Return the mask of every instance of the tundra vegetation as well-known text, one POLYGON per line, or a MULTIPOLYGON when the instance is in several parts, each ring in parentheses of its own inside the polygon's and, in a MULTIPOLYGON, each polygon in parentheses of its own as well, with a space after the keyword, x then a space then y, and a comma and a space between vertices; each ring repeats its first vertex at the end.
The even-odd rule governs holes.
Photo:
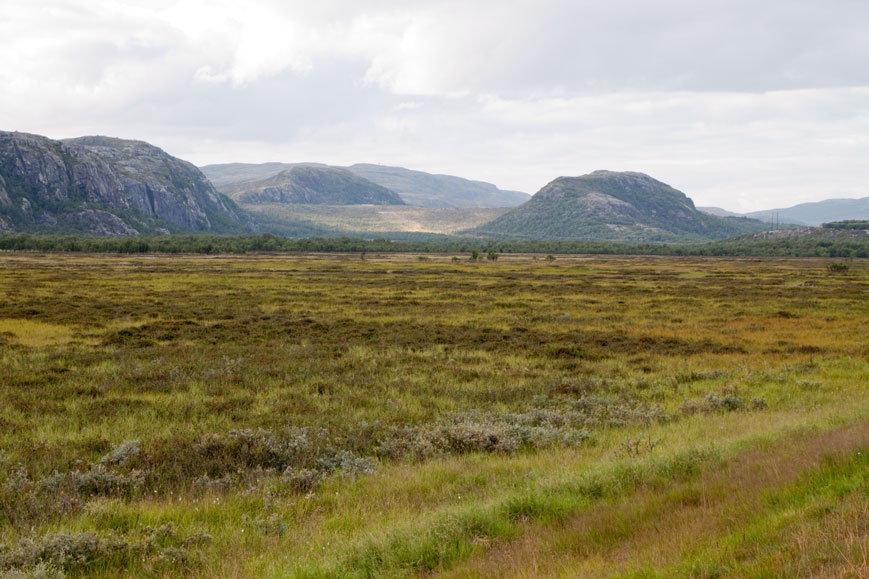
POLYGON ((599 576, 641 577, 802 576, 866 577, 869 567, 869 264, 855 259, 842 268, 827 260, 497 255, 498 259, 470 260, 467 254, 378 254, 200 256, 2 253, 0 262, 0 577, 200 576, 204 577, 599 576))

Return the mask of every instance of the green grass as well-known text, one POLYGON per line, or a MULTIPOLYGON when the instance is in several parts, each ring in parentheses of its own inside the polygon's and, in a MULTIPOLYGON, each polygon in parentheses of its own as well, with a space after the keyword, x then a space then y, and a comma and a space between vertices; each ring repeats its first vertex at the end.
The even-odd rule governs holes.
POLYGON ((450 255, 295 255, 137 257, 6 253, 0 256, 0 489, 0 572, 44 566, 71 576, 408 576, 431 573, 459 576, 626 576, 762 575, 780 567, 797 574, 860 573, 865 526, 863 457, 869 447, 869 347, 868 266, 856 260, 845 274, 831 274, 824 260, 746 260, 560 256, 554 261, 503 255, 496 261, 453 261, 450 255), (827 536, 842 537, 842 553, 827 536))

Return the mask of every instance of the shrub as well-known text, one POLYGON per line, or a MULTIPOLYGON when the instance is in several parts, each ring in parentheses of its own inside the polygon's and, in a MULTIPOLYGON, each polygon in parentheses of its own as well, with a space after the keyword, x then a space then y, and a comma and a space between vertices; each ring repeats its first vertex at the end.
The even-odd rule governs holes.
POLYGON ((754 398, 751 402, 751 406, 752 410, 763 410, 769 408, 765 398, 754 398))
POLYGON ((138 457, 140 453, 140 439, 125 441, 116 446, 107 454, 100 459, 100 464, 108 466, 124 466, 133 459, 138 457))
MULTIPOLYGON (((745 410, 747 406, 744 400, 736 396, 729 394, 719 397, 718 395, 710 393, 704 399, 685 400, 681 405, 680 409, 682 413, 690 415, 699 412, 709 413, 719 411, 729 411, 745 410)), ((756 399, 752 401, 752 409, 757 410, 767 407, 764 399, 756 399)))
POLYGON ((453 415, 435 423, 418 427, 404 427, 393 430, 382 438, 377 448, 379 454, 393 459, 408 458, 421 460, 432 456, 451 453, 458 454, 475 452, 511 453, 521 448, 540 448, 556 446, 577 446, 593 438, 584 426, 586 417, 568 407, 556 408, 545 408, 535 407, 525 412, 511 413, 483 413, 477 410, 453 415))
POLYGON ((13 567, 1 573, 2 579, 63 579, 67 576, 62 569, 50 563, 42 561, 33 565, 21 567, 13 567))
POLYGON ((520 440, 502 424, 468 421, 458 421, 451 425, 444 427, 443 432, 449 449, 458 453, 462 453, 478 451, 497 452, 513 452, 520 446, 520 440))
POLYGON ((291 489, 297 492, 309 492, 319 486, 323 478, 323 473, 314 469, 299 469, 292 467, 288 467, 284 472, 281 479, 288 484, 291 489))
POLYGON ((356 455, 351 451, 344 450, 328 454, 320 458, 316 462, 317 468, 324 473, 339 472, 344 475, 350 477, 354 477, 361 474, 371 474, 375 472, 377 467, 376 462, 371 457, 360 457, 356 455))
POLYGON ((96 566, 112 566, 128 567, 141 564, 154 574, 162 575, 170 569, 188 568, 198 561, 191 549, 209 542, 211 538, 207 533, 197 532, 185 537, 179 535, 174 525, 169 523, 157 528, 145 527, 139 529, 139 537, 118 534, 114 532, 104 535, 90 531, 74 534, 49 534, 38 538, 24 537, 12 546, 0 545, 0 570, 4 577, 9 573, 16 573, 20 576, 35 576, 34 571, 42 569, 45 577, 62 577, 64 571, 80 574, 96 566))

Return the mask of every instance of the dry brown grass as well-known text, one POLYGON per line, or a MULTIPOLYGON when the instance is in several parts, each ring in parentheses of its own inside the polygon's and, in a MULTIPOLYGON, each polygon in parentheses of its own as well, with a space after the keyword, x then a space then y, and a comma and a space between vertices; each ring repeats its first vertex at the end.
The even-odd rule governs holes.
MULTIPOLYGON (((818 434, 809 432, 769 449, 760 448, 745 454, 720 469, 705 473, 695 481, 675 483, 666 489, 648 488, 613 504, 593 508, 569 518, 564 524, 554 527, 530 525, 519 539, 497 545, 482 555, 443 575, 447 577, 609 577, 652 568, 667 568, 699 550, 715 546, 717 540, 748 524, 764 507, 765 493, 796 482, 802 475, 821 466, 828 459, 836 460, 869 446, 869 426, 868 422, 855 427, 818 434)), ((869 525, 866 495, 849 499, 856 501, 814 527, 797 527, 790 542, 790 550, 781 552, 781 568, 789 566, 798 576, 866 577, 869 525), (819 553, 813 565, 800 564, 799 552, 819 553)))
POLYGON ((792 532, 789 540, 776 558, 774 564, 782 569, 786 569, 790 577, 821 577, 857 579, 869 577, 869 498, 864 494, 857 494, 847 498, 836 510, 813 525, 801 526, 792 532))

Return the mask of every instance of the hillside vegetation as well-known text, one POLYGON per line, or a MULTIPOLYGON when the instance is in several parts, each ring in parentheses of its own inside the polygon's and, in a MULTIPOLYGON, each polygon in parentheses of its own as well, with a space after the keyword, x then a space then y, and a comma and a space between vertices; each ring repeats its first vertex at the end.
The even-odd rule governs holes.
POLYGON ((0 575, 66 577, 563 577, 864 576, 869 559, 866 508, 869 491, 869 345, 869 269, 862 259, 836 269, 829 260, 505 256, 480 262, 465 255, 119 256, 6 254, 0 258, 0 460, 0 575))

